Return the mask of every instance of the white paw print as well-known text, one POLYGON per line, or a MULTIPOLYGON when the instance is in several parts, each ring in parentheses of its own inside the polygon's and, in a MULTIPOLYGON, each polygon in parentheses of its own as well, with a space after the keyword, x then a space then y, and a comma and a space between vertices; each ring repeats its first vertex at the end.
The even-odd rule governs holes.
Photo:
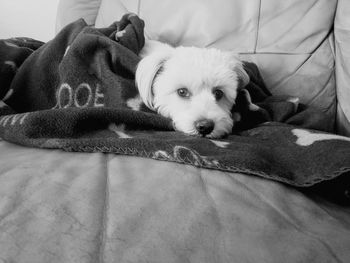
POLYGON ((126 103, 128 107, 136 111, 139 111, 142 104, 142 100, 140 96, 139 95, 134 98, 128 99, 126 103))
POLYGON ((125 126, 124 124, 116 125, 115 123, 111 123, 108 127, 109 130, 114 132, 115 133, 119 136, 119 138, 125 139, 130 138, 131 138, 133 137, 125 133, 125 126))
POLYGON ((120 38, 123 37, 126 32, 127 31, 124 30, 116 32, 115 37, 116 41, 119 41, 120 38))

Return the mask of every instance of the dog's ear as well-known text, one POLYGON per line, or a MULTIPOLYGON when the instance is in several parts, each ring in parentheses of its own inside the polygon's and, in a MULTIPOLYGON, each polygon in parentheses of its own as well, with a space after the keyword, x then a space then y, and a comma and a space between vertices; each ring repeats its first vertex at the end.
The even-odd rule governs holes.
POLYGON ((250 82, 250 78, 248 74, 244 68, 244 65, 242 61, 238 58, 237 54, 233 53, 230 53, 230 58, 232 65, 232 69, 236 72, 239 84, 238 89, 242 89, 250 82))
POLYGON ((150 52, 149 54, 144 54, 144 58, 140 61, 137 67, 135 77, 137 87, 141 98, 145 105, 150 109, 156 111, 154 107, 153 102, 154 96, 152 88, 154 81, 156 77, 161 71, 163 66, 166 61, 172 55, 173 48, 167 45, 162 44, 158 50, 150 52))
POLYGON ((239 83, 239 89, 243 89, 250 81, 250 78, 248 74, 244 68, 244 66, 242 62, 240 61, 238 61, 234 67, 234 69, 237 75, 239 83))

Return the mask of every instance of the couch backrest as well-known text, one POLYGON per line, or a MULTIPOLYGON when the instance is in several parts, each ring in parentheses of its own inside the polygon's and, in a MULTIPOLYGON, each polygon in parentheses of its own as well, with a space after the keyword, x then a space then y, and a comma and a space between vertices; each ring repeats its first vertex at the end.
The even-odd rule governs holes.
POLYGON ((336 71, 337 102, 337 128, 338 132, 345 135, 350 136, 350 0, 338 0, 337 11, 334 26, 335 43, 336 57, 336 71))
MULTIPOLYGON (((148 38, 160 40, 175 45, 194 45, 202 47, 214 47, 239 53, 243 59, 255 62, 259 67, 269 89, 276 95, 287 95, 299 97, 303 103, 319 108, 335 117, 337 108, 335 70, 335 55, 333 26, 338 0, 218 0, 214 1, 210 0, 104 0, 61 0, 62 4, 76 2, 88 6, 90 23, 100 27, 105 27, 117 20, 126 12, 132 12, 138 14, 146 23, 145 33, 148 38), (99 6, 91 16, 91 11, 95 5, 99 6)), ((59 11, 58 22, 63 20, 59 16, 67 17, 59 11)))

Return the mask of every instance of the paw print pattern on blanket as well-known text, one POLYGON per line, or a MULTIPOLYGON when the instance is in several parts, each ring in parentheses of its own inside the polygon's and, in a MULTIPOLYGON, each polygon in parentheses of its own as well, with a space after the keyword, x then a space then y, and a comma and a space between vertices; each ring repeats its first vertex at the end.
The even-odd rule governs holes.
POLYGON ((116 41, 119 41, 120 38, 124 36, 123 35, 127 32, 124 30, 116 32, 115 37, 116 41))
POLYGON ((171 160, 171 157, 166 151, 160 150, 158 151, 157 151, 153 154, 153 158, 159 159, 170 160, 171 160))
POLYGON ((70 45, 68 45, 63 56, 66 56, 70 48, 70 45))
POLYGON ((216 145, 216 146, 221 148, 225 148, 230 144, 229 142, 214 140, 209 140, 216 145))
POLYGON ((153 158, 157 159, 164 160, 189 163, 195 166, 199 166, 216 167, 220 166, 219 161, 218 161, 214 159, 209 159, 208 157, 200 155, 197 151, 194 150, 184 146, 179 145, 175 145, 173 149, 173 150, 172 154, 162 150, 154 151, 153 158))
POLYGON ((7 41, 4 41, 4 42, 7 46, 12 47, 18 48, 20 47, 15 44, 7 41))
POLYGON ((4 64, 10 66, 8 67, 12 67, 10 68, 15 72, 17 72, 18 67, 17 66, 15 62, 13 61, 5 61, 4 64))
POLYGON ((301 146, 309 146, 318 141, 333 140, 341 140, 350 142, 350 138, 342 136, 332 134, 318 133, 313 133, 306 130, 300 129, 293 129, 292 132, 294 135, 298 137, 298 138, 295 143, 301 146))
POLYGON ((13 93, 13 89, 10 89, 6 94, 2 100, 5 101, 9 99, 11 97, 13 93))
POLYGON ((141 106, 142 104, 142 100, 140 96, 139 95, 133 98, 129 99, 128 99, 126 103, 128 107, 136 111, 140 111, 141 106))
POLYGON ((115 133, 120 137, 118 138, 123 138, 123 139, 127 138, 131 138, 133 137, 125 133, 125 126, 124 124, 116 125, 115 123, 111 123, 108 128, 109 130, 114 132, 115 133))

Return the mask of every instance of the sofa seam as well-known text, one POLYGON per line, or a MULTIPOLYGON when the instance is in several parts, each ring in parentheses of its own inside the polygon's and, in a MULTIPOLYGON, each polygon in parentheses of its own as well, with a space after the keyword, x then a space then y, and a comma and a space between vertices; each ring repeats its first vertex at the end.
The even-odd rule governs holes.
POLYGON ((98 250, 99 258, 99 263, 103 263, 104 261, 104 253, 106 241, 106 234, 107 226, 108 216, 107 212, 109 207, 109 201, 108 203, 109 197, 109 184, 108 167, 110 156, 109 154, 103 154, 102 157, 105 161, 104 164, 105 184, 104 198, 103 205, 101 229, 100 238, 100 245, 98 250))
POLYGON ((140 10, 141 4, 141 0, 138 0, 137 6, 137 10, 135 11, 137 11, 137 15, 140 16, 140 10))
POLYGON ((257 51, 258 41, 259 36, 260 22, 261 10, 262 0, 259 0, 259 6, 258 13, 257 22, 257 26, 255 38, 254 55, 257 51))

